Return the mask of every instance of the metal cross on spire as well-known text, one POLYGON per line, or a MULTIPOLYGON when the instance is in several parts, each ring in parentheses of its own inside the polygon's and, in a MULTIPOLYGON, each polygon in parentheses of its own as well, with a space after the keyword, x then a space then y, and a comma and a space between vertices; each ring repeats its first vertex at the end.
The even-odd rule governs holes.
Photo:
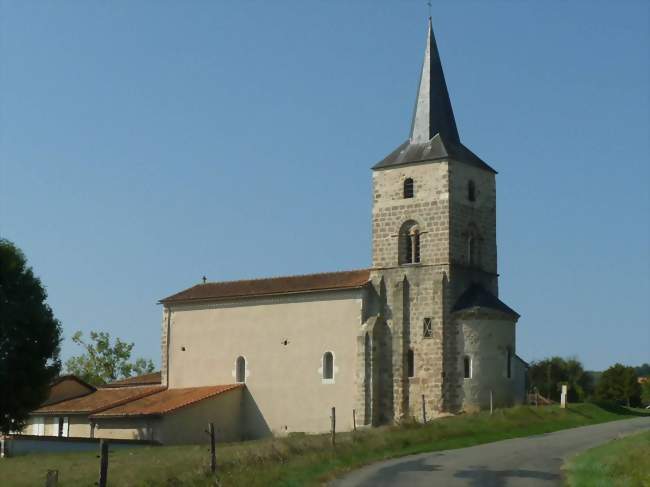
POLYGON ((428 17, 431 18, 432 14, 432 4, 430 0, 426 3, 428 7, 428 17))

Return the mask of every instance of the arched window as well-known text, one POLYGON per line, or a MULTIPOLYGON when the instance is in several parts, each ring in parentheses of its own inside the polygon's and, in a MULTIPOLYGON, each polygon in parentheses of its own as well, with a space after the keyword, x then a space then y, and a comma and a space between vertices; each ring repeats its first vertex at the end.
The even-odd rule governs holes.
POLYGON ((473 236, 469 236, 467 242, 467 255, 468 265, 472 266, 477 264, 477 251, 476 238, 473 236))
POLYGON ((330 380, 334 378, 334 360, 332 352, 327 352, 323 355, 322 374, 322 378, 326 380, 330 380))
POLYGON ((246 379, 246 360, 243 356, 239 356, 236 361, 236 383, 245 383, 246 379))
POLYGON ((468 356, 464 356, 464 379, 468 379, 472 378, 472 362, 471 357, 468 356))
POLYGON ((414 182, 412 178, 406 178, 404 181, 403 195, 405 199, 408 198, 413 198, 414 196, 414 182))
POLYGON ((417 223, 410 221, 402 225, 399 236, 399 244, 398 246, 399 260, 401 264, 411 264, 420 262, 420 232, 417 223))
POLYGON ((471 179, 468 183, 468 200, 472 202, 476 201, 476 189, 475 184, 471 179))
POLYGON ((506 360, 506 376, 509 380, 512 376, 512 350, 509 346, 507 349, 506 360))
POLYGON ((409 349, 407 355, 407 374, 409 378, 411 378, 415 376, 415 374, 414 353, 412 349, 409 349))

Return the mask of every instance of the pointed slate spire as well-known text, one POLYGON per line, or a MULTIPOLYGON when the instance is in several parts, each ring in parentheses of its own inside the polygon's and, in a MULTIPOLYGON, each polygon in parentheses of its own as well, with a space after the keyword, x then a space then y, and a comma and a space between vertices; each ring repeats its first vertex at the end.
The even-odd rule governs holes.
POLYGON ((450 160, 461 162, 495 173, 496 171, 460 142, 455 120, 433 31, 431 17, 429 19, 427 42, 415 107, 413 114, 410 137, 382 160, 373 166, 373 170, 431 161, 450 160))
POLYGON ((418 144, 427 142, 438 133, 444 142, 460 143, 460 140, 446 84, 439 54, 433 31, 431 17, 429 17, 429 24, 426 49, 412 122, 410 138, 410 144, 418 144))

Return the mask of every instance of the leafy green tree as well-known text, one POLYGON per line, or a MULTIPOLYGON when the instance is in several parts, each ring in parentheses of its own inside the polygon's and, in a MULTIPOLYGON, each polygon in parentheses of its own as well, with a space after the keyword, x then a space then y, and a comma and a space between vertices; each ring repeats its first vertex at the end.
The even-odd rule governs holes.
POLYGON ((643 405, 650 405, 650 381, 647 381, 642 384, 641 385, 641 400, 643 405))
POLYGON ((46 302, 47 294, 40 280, 27 265, 25 256, 15 245, 7 240, 0 239, 0 432, 5 433, 21 429, 30 411, 38 407, 47 397, 49 383, 59 374, 61 364, 59 359, 61 335, 61 325, 46 302))
POLYGON ((568 401, 575 402, 583 401, 590 396, 593 390, 593 383, 592 376, 585 371, 580 361, 575 358, 566 359, 559 357, 552 357, 540 361, 532 362, 529 369, 529 380, 531 387, 536 388, 543 395, 548 398, 556 401, 560 401, 561 387, 564 384, 568 385, 568 401))
POLYGON ((639 377, 643 377, 650 376, 650 364, 646 363, 645 363, 638 367, 635 367, 635 371, 639 377))
POLYGON ((134 362, 130 361, 134 343, 125 343, 117 337, 112 344, 109 333, 92 331, 90 335, 90 343, 83 340, 81 331, 77 331, 71 339, 85 350, 84 354, 72 357, 66 361, 65 367, 68 373, 73 374, 92 385, 102 385, 116 380, 153 372, 154 366, 152 361, 142 358, 137 358, 134 362))
POLYGON ((616 402, 630 406, 636 406, 640 404, 641 400, 641 386, 638 382, 638 378, 634 368, 632 368, 618 363, 603 372, 596 389, 596 396, 599 400, 616 402))

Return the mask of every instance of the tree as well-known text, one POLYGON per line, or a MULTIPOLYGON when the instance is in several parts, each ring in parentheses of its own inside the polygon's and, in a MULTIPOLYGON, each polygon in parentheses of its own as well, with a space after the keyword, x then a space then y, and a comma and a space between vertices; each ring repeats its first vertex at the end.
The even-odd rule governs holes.
POLYGON ((650 381, 647 381, 642 384, 641 385, 641 398, 642 404, 647 406, 650 405, 650 381))
POLYGON ((532 362, 529 369, 529 380, 532 387, 536 387, 541 394, 552 400, 559 401, 561 393, 561 386, 565 383, 568 387, 568 400, 572 402, 584 401, 592 393, 593 387, 592 376, 585 371, 580 361, 575 358, 564 359, 560 357, 552 357, 539 361, 532 362))
POLYGON ((635 366, 635 371, 639 377, 650 376, 650 365, 649 363, 645 363, 640 366, 636 367, 635 366))
POLYGON ((87 382, 94 385, 100 385, 120 379, 153 372, 154 366, 152 361, 142 358, 137 358, 134 362, 130 362, 133 347, 135 343, 125 343, 117 337, 112 345, 109 333, 92 331, 90 335, 90 343, 83 340, 81 331, 76 331, 71 340, 85 349, 85 354, 69 358, 65 364, 67 372, 75 375, 87 382))
POLYGON ((640 404, 641 400, 641 388, 634 368, 632 368, 618 363, 604 371, 598 383, 596 391, 596 396, 599 400, 615 402, 629 406, 636 406, 640 404))
POLYGON ((61 325, 46 302, 47 294, 39 279, 28 266, 24 255, 13 243, 0 238, 0 432, 5 433, 22 429, 30 411, 38 407, 47 397, 49 383, 59 374, 61 364, 59 359, 61 335, 61 325))

